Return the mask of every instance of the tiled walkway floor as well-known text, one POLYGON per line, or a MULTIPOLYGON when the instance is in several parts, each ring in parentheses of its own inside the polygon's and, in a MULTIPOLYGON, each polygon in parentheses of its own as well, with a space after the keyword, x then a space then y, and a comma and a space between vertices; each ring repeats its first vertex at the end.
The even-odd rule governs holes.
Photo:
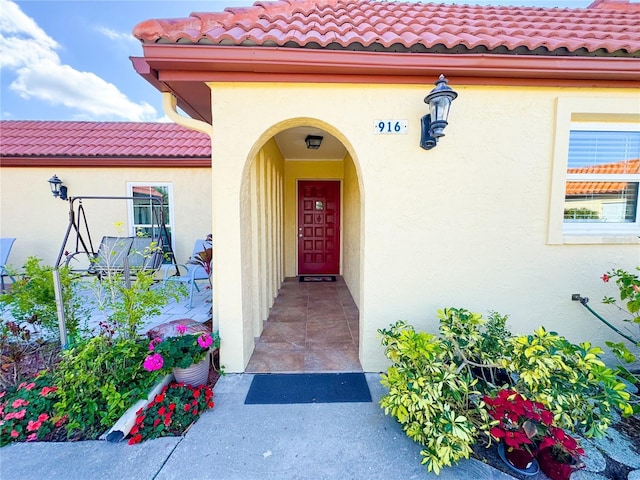
POLYGON ((299 282, 297 278, 287 278, 281 288, 265 324, 261 337, 257 340, 255 349, 246 369, 246 373, 283 372, 326 372, 333 371, 350 372, 363 371, 358 358, 359 313, 350 293, 342 278, 338 277, 336 282, 299 282))

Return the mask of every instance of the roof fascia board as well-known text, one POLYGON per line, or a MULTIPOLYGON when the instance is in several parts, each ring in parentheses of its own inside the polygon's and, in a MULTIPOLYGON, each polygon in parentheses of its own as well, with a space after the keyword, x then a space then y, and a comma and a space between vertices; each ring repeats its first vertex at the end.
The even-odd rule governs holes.
POLYGON ((634 82, 640 82, 640 71, 637 58, 628 57, 552 56, 485 54, 434 54, 317 50, 287 48, 152 44, 143 46, 147 67, 156 73, 155 81, 164 84, 169 80, 183 81, 194 80, 202 81, 211 80, 212 73, 227 72, 244 73, 243 78, 263 81, 265 74, 281 75, 281 81, 298 81, 297 76, 313 75, 316 83, 333 83, 348 74, 361 83, 372 83, 377 78, 386 82, 405 83, 396 77, 408 77, 407 80, 423 83, 425 77, 444 73, 449 77, 520 79, 555 79, 589 81, 634 82))

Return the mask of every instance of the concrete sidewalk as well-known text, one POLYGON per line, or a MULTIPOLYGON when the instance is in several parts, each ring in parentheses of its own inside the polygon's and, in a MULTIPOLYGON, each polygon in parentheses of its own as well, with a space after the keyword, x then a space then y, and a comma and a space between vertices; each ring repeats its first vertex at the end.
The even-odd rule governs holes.
POLYGON ((215 407, 201 416, 184 437, 166 437, 133 446, 96 441, 68 443, 19 443, 0 449, 0 479, 5 480, 118 480, 202 480, 206 479, 229 480, 320 480, 324 479, 383 480, 433 479, 450 480, 514 480, 509 476, 476 460, 464 461, 454 467, 444 469, 439 476, 431 474, 421 465, 420 446, 408 438, 394 419, 385 415, 377 402, 384 393, 377 374, 366 374, 373 399, 372 403, 297 404, 281 405, 243 405, 253 376, 244 374, 222 376, 214 389, 215 407))

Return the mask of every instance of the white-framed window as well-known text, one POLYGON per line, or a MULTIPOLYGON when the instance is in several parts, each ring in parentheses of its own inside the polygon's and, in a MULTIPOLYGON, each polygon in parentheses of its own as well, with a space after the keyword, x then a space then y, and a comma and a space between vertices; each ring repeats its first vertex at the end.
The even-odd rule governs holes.
POLYGON ((557 103, 547 243, 552 244, 589 244, 640 243, 640 114, 635 96, 630 94, 625 96, 559 97, 557 103))
POLYGON ((632 124, 617 123, 609 124, 582 122, 573 122, 569 133, 563 222, 565 234, 595 234, 604 235, 627 234, 640 234, 639 186, 640 182, 640 130, 632 124))
POLYGON ((161 237, 165 254, 173 250, 173 192, 171 183, 145 182, 127 182, 127 196, 134 198, 129 201, 129 215, 130 235, 135 236, 140 235, 152 237, 161 237))

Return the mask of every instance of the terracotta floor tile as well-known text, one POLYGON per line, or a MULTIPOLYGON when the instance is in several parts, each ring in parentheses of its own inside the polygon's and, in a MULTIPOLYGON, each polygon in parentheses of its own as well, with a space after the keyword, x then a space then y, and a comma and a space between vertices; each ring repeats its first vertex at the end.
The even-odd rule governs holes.
POLYGON ((306 326, 304 322, 275 322, 269 319, 264 325, 263 331, 260 338, 260 342, 273 343, 282 343, 283 342, 290 343, 297 346, 304 347, 306 336, 306 326))
POLYGON ((323 344, 339 342, 351 341, 351 333, 347 324, 345 321, 328 321, 326 322, 307 322, 307 332, 306 334, 307 344, 312 343, 321 343, 323 344))
POLYGON ((305 350, 304 368, 306 372, 337 371, 362 371, 358 356, 358 349, 351 343, 334 343, 326 345, 314 344, 309 344, 305 350))
POLYGON ((285 372, 299 372, 304 370, 304 356, 305 348, 292 345, 288 343, 264 343, 260 341, 256 345, 254 352, 245 370, 248 373, 285 372))
POLYGON ((342 278, 338 277, 337 282, 299 282, 295 279, 286 279, 283 283, 269 315, 246 370, 249 373, 284 372, 361 371, 358 348, 359 312, 342 278))
POLYGON ((308 308, 299 306, 274 306, 269 313, 269 322, 305 322, 307 319, 307 314, 308 308))

